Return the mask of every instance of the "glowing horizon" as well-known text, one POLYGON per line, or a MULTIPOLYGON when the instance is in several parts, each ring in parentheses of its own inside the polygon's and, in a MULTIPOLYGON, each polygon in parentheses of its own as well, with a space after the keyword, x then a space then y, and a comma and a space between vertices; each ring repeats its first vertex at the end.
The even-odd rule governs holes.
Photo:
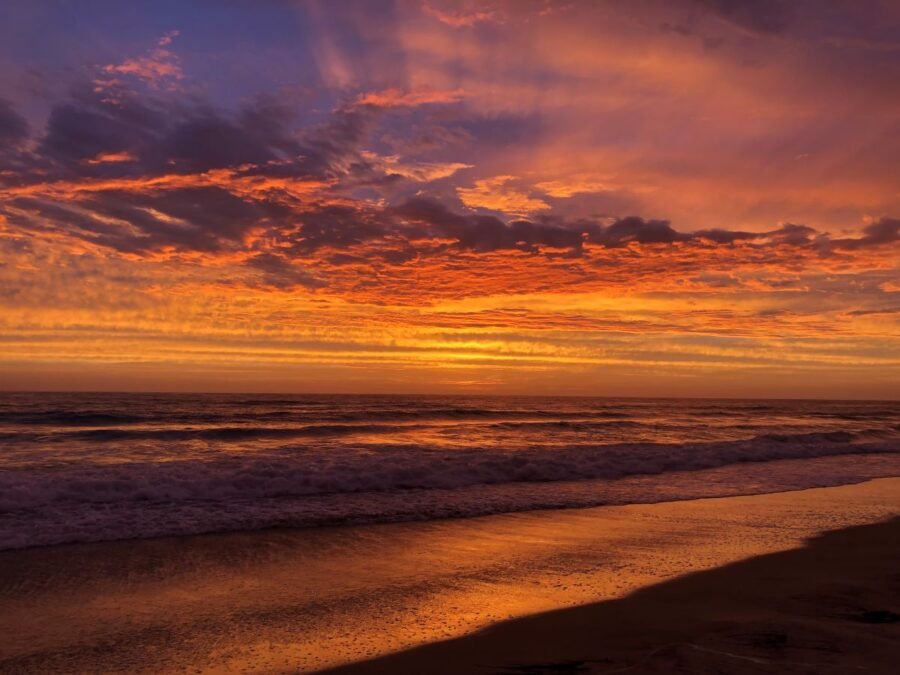
POLYGON ((376 393, 466 393, 894 399, 900 397, 900 87, 900 6, 875 0, 860 3, 711 0, 630 3, 561 1, 285 2, 259 4, 97 3, 77 9, 48 2, 11 2, 0 35, 0 389, 376 393))

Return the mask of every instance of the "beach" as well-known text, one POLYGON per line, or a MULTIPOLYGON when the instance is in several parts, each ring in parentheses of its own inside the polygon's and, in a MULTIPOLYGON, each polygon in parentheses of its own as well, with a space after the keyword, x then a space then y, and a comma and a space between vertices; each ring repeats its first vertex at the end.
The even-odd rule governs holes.
POLYGON ((898 525, 900 478, 886 478, 853 485, 748 496, 495 515, 468 519, 244 532, 30 548, 0 552, 0 673, 154 672, 267 673, 316 672, 332 667, 347 673, 730 672, 887 672, 898 649, 897 613, 898 525))
POLYGON ((331 674, 420 673, 748 673, 895 673, 900 640, 900 517, 889 521, 826 532, 796 549, 754 557, 710 570, 692 573, 636 591, 624 598, 512 620, 459 639, 429 645, 372 661, 326 671, 331 674))
POLYGON ((4 0, 0 33, 0 658, 0 675, 554 675, 576 673, 799 674, 900 673, 900 80, 900 0, 317 0, 214 2, 4 0))

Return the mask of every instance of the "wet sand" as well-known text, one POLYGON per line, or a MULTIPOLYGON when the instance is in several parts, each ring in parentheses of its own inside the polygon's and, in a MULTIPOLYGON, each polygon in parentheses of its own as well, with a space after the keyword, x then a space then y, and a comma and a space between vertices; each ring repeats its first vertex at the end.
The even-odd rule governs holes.
POLYGON ((698 572, 636 592, 624 598, 512 620, 459 639, 433 644, 371 661, 326 671, 330 675, 505 673, 509 674, 592 673, 796 674, 896 673, 900 654, 900 517, 885 523, 859 526, 822 534, 800 549, 761 556, 708 571, 698 572))
POLYGON ((799 672, 885 672, 900 649, 897 639, 898 524, 884 522, 900 513, 900 479, 882 479, 858 485, 756 496, 494 516, 467 520, 242 533, 52 547, 0 553, 0 672, 310 672, 357 661, 340 672, 422 673, 667 672, 799 672))

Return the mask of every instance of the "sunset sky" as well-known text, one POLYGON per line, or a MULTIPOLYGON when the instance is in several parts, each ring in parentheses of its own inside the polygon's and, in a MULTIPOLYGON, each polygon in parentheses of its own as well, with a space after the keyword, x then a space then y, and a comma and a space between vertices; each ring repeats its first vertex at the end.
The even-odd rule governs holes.
POLYGON ((900 1, 882 0, 395 1, 88 1, 5 0, 0 15, 0 389, 557 394, 899 398, 900 389, 900 1))

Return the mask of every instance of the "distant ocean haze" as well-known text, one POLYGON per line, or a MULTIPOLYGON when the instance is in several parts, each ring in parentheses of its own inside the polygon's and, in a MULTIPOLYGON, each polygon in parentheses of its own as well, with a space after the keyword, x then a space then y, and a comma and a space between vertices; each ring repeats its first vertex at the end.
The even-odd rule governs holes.
POLYGON ((0 550, 63 543, 238 530, 469 516, 534 509, 615 504, 753 493, 855 482, 878 476, 900 475, 900 403, 888 402, 626 399, 587 398, 102 394, 15 394, 0 395, 0 550))

